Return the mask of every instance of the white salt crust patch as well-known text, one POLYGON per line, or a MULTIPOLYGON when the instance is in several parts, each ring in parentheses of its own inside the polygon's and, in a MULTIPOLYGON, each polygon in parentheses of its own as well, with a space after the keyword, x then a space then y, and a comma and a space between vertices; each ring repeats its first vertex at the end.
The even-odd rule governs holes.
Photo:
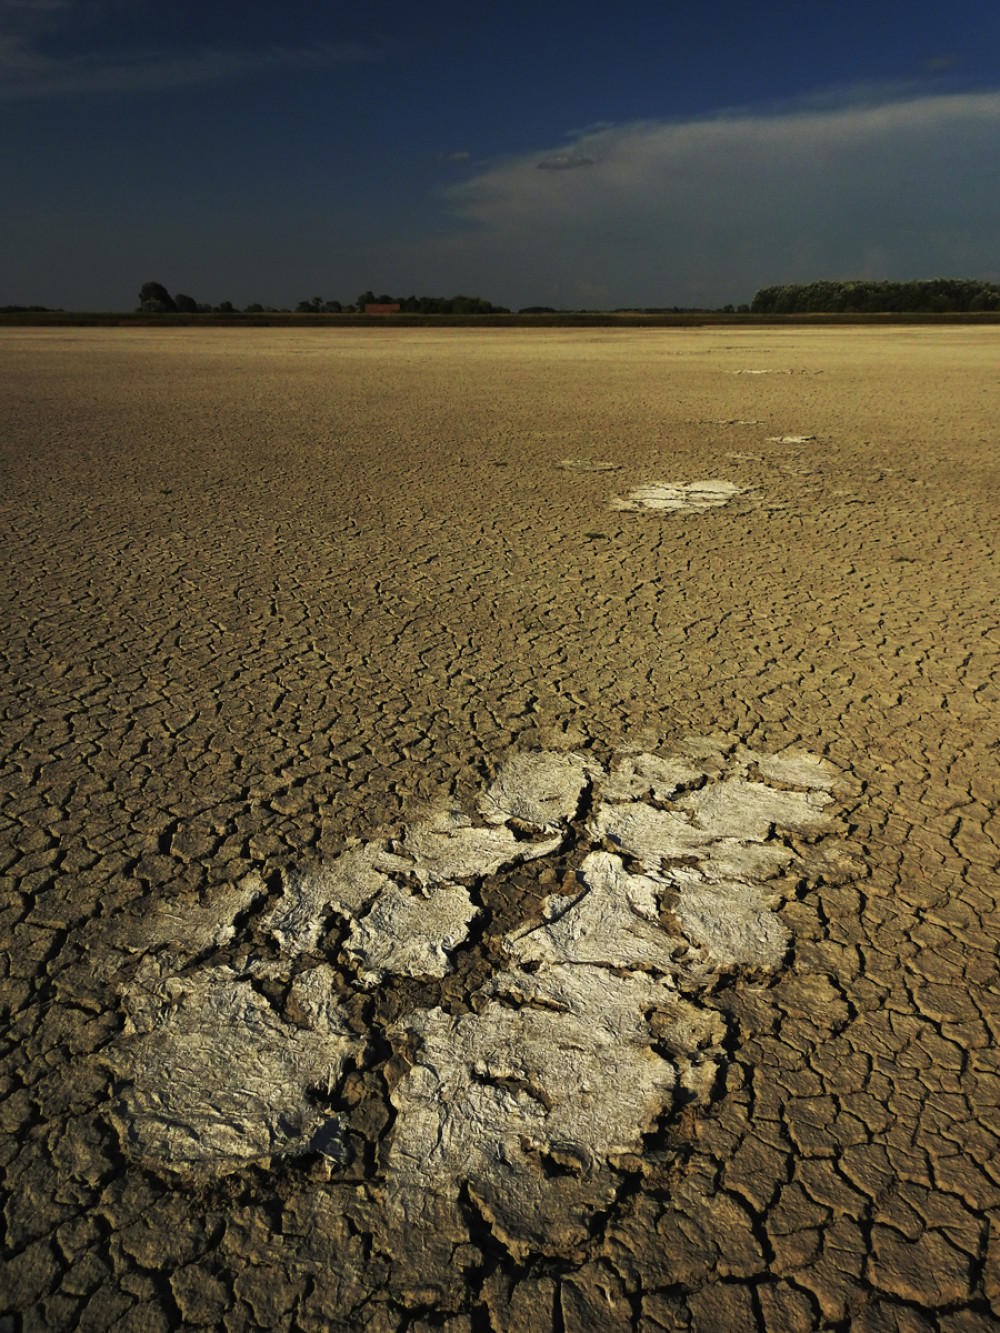
POLYGON ((164 946, 193 955, 215 948, 221 948, 236 936, 236 920, 266 896, 267 888, 259 874, 251 872, 237 883, 216 886, 205 902, 167 900, 159 904, 154 914, 133 922, 120 943, 133 952, 144 952, 164 946))
POLYGON ((603 800, 615 802, 630 801, 651 798, 657 801, 666 801, 686 784, 695 784, 712 773, 721 771, 721 762, 715 757, 699 761, 681 756, 667 758, 646 754, 623 757, 613 773, 603 776, 597 788, 603 800))
POLYGON ((539 925, 528 925, 504 939, 505 949, 517 964, 591 964, 608 968, 644 969, 666 976, 674 975, 681 969, 672 958, 678 944, 662 927, 658 896, 664 885, 642 875, 625 873, 621 859, 605 852, 593 852, 585 859, 580 874, 584 890, 577 896, 550 897, 545 905, 548 920, 539 925))
POLYGON ((460 886, 444 885, 435 889, 428 898, 419 898, 395 884, 391 884, 376 901, 367 915, 353 924, 344 948, 344 956, 354 968, 361 983, 366 986, 375 986, 387 976, 443 977, 452 970, 450 955, 467 937, 469 924, 479 914, 467 890, 460 886))
POLYGON ((343 1157, 342 1121, 318 1110, 309 1090, 335 1088, 345 1062, 363 1043, 346 1027, 331 997, 331 972, 297 982, 307 1026, 292 1026, 279 1017, 249 979, 225 967, 210 968, 193 977, 162 976, 150 958, 135 982, 123 992, 127 1034, 114 1048, 110 1062, 119 1076, 130 1080, 114 1117, 125 1147, 144 1160, 178 1171, 224 1173, 257 1161, 319 1148, 337 1161, 343 1157))
POLYGON ((767 437, 769 442, 784 444, 800 444, 813 441, 818 437, 812 435, 787 435, 779 437, 767 437))
POLYGON ((673 1049, 693 1052, 718 1045, 724 1033, 719 1015, 694 1008, 678 997, 666 979, 635 972, 619 978, 602 967, 561 966, 529 974, 517 971, 501 974, 479 993, 487 1003, 482 1013, 452 1017, 438 1009, 414 1013, 390 1032, 418 1038, 416 1064, 391 1095, 399 1116, 384 1187, 389 1235, 412 1247, 415 1231, 430 1254, 450 1247, 459 1233, 455 1213, 461 1181, 506 1246, 519 1258, 546 1248, 554 1228, 574 1245, 583 1241, 595 1209, 611 1205, 617 1184, 606 1168, 609 1157, 634 1152, 676 1093, 680 1081, 698 1090, 702 1085, 697 1054, 676 1064, 652 1054, 651 1022, 673 1049))
POLYGON ((581 755, 550 752, 536 752, 516 755, 504 764, 497 776, 477 802, 478 811, 492 824, 502 824, 513 821, 549 833, 576 815, 582 793, 598 767, 581 755))
POLYGON ((731 482, 715 480, 679 483, 654 482, 636 488, 623 498, 615 496, 610 502, 612 508, 623 511, 638 512, 649 510, 677 512, 682 511, 697 512, 726 505, 736 496, 745 493, 746 488, 731 482))
POLYGON ((607 460, 571 458, 567 458, 560 461, 558 465, 561 469, 566 470, 586 472, 603 472, 620 470, 621 465, 607 460))
MULTIPOLYGON (((476 801, 477 817, 450 809, 414 823, 399 840, 356 845, 319 871, 284 877, 281 897, 255 921, 278 949, 277 959, 236 970, 207 962, 185 974, 182 955, 150 956, 123 996, 128 1028, 110 1060, 127 1084, 114 1118, 127 1149, 146 1163, 170 1170, 220 1174, 252 1162, 320 1149, 335 1162, 344 1157, 343 1119, 318 1112, 314 1091, 332 1090, 366 1043, 348 1029, 339 998, 345 982, 361 990, 401 977, 438 978, 449 972, 478 914, 484 882, 553 854, 574 834, 584 848, 572 892, 546 897, 540 919, 527 920, 500 941, 506 963, 469 998, 475 1012, 455 1016, 436 1006, 408 1013, 381 1036, 410 1053, 410 1067, 389 1090, 397 1115, 382 1174, 370 1197, 373 1233, 443 1265, 467 1231, 461 1200, 467 1193, 516 1256, 546 1250, 551 1235, 585 1239, 594 1211, 612 1206, 621 1182, 614 1165, 642 1154, 644 1139, 680 1092, 706 1099, 723 1055, 724 1019, 696 998, 724 972, 766 975, 781 966, 791 935, 775 910, 793 875, 845 881, 861 869, 828 808, 843 777, 833 765, 800 749, 770 756, 708 737, 689 737, 666 753, 635 752, 618 755, 608 771, 590 756, 542 751, 516 754, 504 763, 476 801), (291 987, 282 1013, 257 989, 270 979, 291 987)), ((263 888, 255 879, 233 896, 234 912, 263 888)), ((228 943, 236 925, 209 937, 228 943)), ((187 935, 204 943, 205 924, 187 935)))
POLYGON ((332 913, 351 919, 358 915, 393 883, 378 868, 387 853, 387 843, 375 842, 347 850, 321 870, 285 878, 282 898, 261 922, 264 930, 272 935, 287 956, 314 952, 318 947, 332 913))
POLYGON ((510 828, 484 828, 474 825, 470 817, 460 811, 448 810, 409 828, 400 843, 397 856, 383 858, 382 865, 413 876, 423 886, 495 873, 502 867, 545 856, 557 850, 562 844, 563 832, 541 842, 528 842, 518 838, 510 828))

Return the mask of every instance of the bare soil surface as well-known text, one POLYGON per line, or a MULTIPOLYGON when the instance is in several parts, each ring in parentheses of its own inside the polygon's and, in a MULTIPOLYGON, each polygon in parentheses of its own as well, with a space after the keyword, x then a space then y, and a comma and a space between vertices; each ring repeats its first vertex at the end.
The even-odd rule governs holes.
POLYGON ((0 633, 3 1246, 0 1331, 188 1329, 485 1333, 845 1330, 968 1333, 1000 1327, 1000 661, 999 505, 1000 329, 784 330, 3 330, 0 334, 0 506, 4 535, 0 633))

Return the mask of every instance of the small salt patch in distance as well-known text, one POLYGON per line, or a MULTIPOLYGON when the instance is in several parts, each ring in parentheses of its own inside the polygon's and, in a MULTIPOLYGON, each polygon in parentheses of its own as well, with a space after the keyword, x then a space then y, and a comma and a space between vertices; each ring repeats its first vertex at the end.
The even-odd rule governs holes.
POLYGON ((656 511, 687 511, 696 512, 723 506, 748 489, 731 482, 715 480, 684 483, 652 482, 636 488, 623 498, 614 495, 610 503, 612 508, 629 512, 656 511))
POLYGON ((560 461, 558 467, 565 470, 588 472, 603 472, 620 470, 621 465, 607 460, 567 458, 560 461))

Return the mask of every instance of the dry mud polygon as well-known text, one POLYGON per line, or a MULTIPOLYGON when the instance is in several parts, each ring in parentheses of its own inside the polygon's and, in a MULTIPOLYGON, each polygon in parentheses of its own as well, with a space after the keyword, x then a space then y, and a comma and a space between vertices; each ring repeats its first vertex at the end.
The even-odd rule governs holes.
POLYGON ((5 1328, 381 1330, 988 1330, 1000 1323, 1000 1000, 996 508, 999 333, 992 329, 399 331, 4 330, 0 336, 0 493, 6 542, 0 689, 2 707, 3 1225, 0 1318, 5 1328), (725 504, 624 512, 610 503, 659 479, 723 478, 741 491, 725 504))

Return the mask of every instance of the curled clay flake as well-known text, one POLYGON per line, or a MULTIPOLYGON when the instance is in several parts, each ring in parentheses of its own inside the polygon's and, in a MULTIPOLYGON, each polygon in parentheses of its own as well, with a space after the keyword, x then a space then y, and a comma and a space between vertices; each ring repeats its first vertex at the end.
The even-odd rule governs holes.
POLYGON ((800 792, 773 789, 769 785, 732 778, 683 797, 677 805, 692 814, 705 839, 732 838, 748 841, 766 841, 773 826, 795 833, 818 833, 830 828, 833 822, 822 810, 832 798, 825 792, 800 792))
POLYGON ((453 971, 449 954, 467 938, 470 924, 479 912, 462 886, 443 885, 435 889, 427 899, 416 897, 398 885, 393 885, 381 895, 367 916, 354 923, 343 952, 355 968, 363 985, 375 986, 388 975, 422 977, 442 977, 453 971))
POLYGON ((764 780, 780 782, 790 785, 829 791, 837 784, 841 772, 829 761, 806 751, 793 750, 775 755, 756 755, 757 767, 764 780))
POLYGON ((647 868, 656 870, 665 860, 707 855, 711 835, 697 828, 682 815, 673 811, 660 810, 640 802, 624 804, 602 805, 595 810, 587 831, 596 842, 606 841, 627 854, 636 858, 647 868))
MULTIPOLYGON (((327 1156, 343 1156, 341 1122, 318 1108, 309 1094, 312 1088, 331 1089, 338 1082, 344 1061, 362 1045, 345 1025, 334 1002, 320 1001, 315 993, 305 992, 311 1026, 302 1028, 284 1022, 252 985, 227 968, 217 968, 188 979, 173 978, 164 985, 159 1023, 152 1031, 121 1041, 112 1053, 112 1068, 129 1081, 114 1119, 129 1150, 149 1165, 181 1172, 224 1174, 253 1162, 309 1151, 315 1134, 321 1133, 327 1156)), ((129 991, 123 997, 128 1011, 129 991)))
POLYGON ((755 972, 770 971, 779 966, 787 951, 791 936, 787 928, 770 908, 766 897, 755 886, 733 881, 719 881, 684 888, 672 910, 685 936, 693 943, 702 946, 714 971, 743 967, 755 972))
POLYGON ((165 944, 178 956, 193 957, 210 949, 223 947, 236 936, 236 919, 267 895, 267 887, 258 873, 251 872, 236 883, 212 885, 206 890, 203 902, 169 898, 158 905, 152 913, 145 911, 127 917, 116 944, 130 953, 147 953, 165 944))
POLYGON ((385 1189, 394 1223, 404 1235, 428 1211, 428 1196, 455 1202, 464 1183, 515 1256, 581 1242, 594 1209, 607 1206, 615 1196, 617 1178, 606 1168, 609 1155, 636 1151, 679 1085, 676 1065, 656 1054, 648 1015, 658 1013, 662 1030, 675 1029, 675 1048, 694 1051, 715 1036, 719 1019, 696 1009, 663 984, 639 973, 619 978, 602 969, 586 967, 543 969, 538 974, 508 973, 495 978, 481 993, 492 1000, 514 999, 520 1008, 490 1002, 482 1014, 453 1017, 437 1009, 411 1015, 394 1030, 418 1038, 416 1064, 391 1094, 399 1114, 387 1166, 385 1189), (544 1169, 545 1160, 562 1161, 565 1172, 553 1180, 544 1169))
POLYGON ((623 758, 615 770, 600 783, 598 794, 601 799, 610 802, 624 802, 638 800, 650 795, 655 800, 669 800, 681 787, 698 782, 713 770, 712 766, 698 763, 681 756, 666 758, 650 754, 642 753, 623 758))
POLYGON ((606 852, 592 852, 585 860, 579 873, 586 889, 575 899, 559 898, 556 909, 560 914, 540 925, 529 927, 504 939, 504 948, 517 963, 585 964, 671 974, 680 970, 672 957, 676 944, 659 923, 658 893, 663 889, 662 882, 626 873, 619 858, 606 852))
POLYGON ((378 869, 387 859, 384 842, 372 842, 348 850, 320 869, 285 877, 282 897, 261 922, 262 927, 271 934, 288 956, 311 952, 318 947, 329 912, 334 911, 345 917, 355 917, 372 901, 392 885, 392 881, 378 869))
MULTIPOLYGON (((113 1116, 128 1150, 147 1165, 200 1175, 314 1149, 345 1160, 344 1122, 319 1110, 313 1090, 333 1088, 365 1042, 350 1030, 339 999, 345 965, 355 969, 354 987, 378 985, 386 976, 444 977, 478 912, 470 882, 560 850, 572 835, 592 844, 577 873, 580 892, 546 897, 541 916, 502 939, 510 965, 469 997, 474 1013, 418 1008, 378 1034, 408 1053, 389 1095, 397 1111, 381 1182, 370 1181, 371 1230, 394 1259, 415 1272, 445 1272, 469 1234, 465 1210, 471 1201, 516 1259, 535 1253, 566 1254, 590 1239, 595 1215, 619 1196, 618 1155, 641 1155, 644 1138, 682 1089, 697 1101, 711 1095, 726 1029, 721 1015, 682 996, 734 968, 773 973, 787 954, 790 932, 774 912, 786 870, 840 883, 865 869, 850 847, 836 838, 827 806, 847 780, 833 765, 800 749, 767 756, 724 738, 688 736, 663 757, 632 746, 609 773, 584 754, 541 751, 511 756, 478 800, 478 818, 447 810, 410 826, 397 844, 376 841, 355 847, 318 871, 285 879, 282 897, 259 922, 280 948, 243 975, 221 966, 177 976, 178 959, 164 952, 145 957, 122 997, 128 1023, 109 1060, 127 1085, 113 1116), (289 962, 321 947, 330 912, 351 922, 338 970, 289 962), (274 981, 286 997, 279 1013, 258 990, 274 981), (583 830, 587 786, 594 786, 594 809, 583 830)), ((185 936, 222 947, 266 886, 252 877, 221 899, 223 927, 201 912, 185 936)), ((705 508, 742 489, 729 483, 701 483, 705 508)))
POLYGON ((591 775, 602 770, 599 765, 581 755, 550 752, 520 753, 506 762, 478 802, 479 811, 489 823, 500 824, 512 821, 549 834, 576 815, 582 794, 591 775))
POLYGON ((763 882, 775 877, 799 862, 797 854, 780 842, 755 843, 726 838, 711 843, 708 857, 699 861, 699 869, 704 878, 712 881, 737 879, 742 881, 763 882))
POLYGON ((507 828, 482 828, 475 826, 464 813, 456 811, 444 811, 431 818, 414 825, 407 831, 394 856, 386 859, 386 867, 412 874, 423 887, 440 883, 479 877, 494 873, 502 867, 540 858, 557 850, 563 842, 563 832, 545 841, 536 843, 520 840, 507 828))

